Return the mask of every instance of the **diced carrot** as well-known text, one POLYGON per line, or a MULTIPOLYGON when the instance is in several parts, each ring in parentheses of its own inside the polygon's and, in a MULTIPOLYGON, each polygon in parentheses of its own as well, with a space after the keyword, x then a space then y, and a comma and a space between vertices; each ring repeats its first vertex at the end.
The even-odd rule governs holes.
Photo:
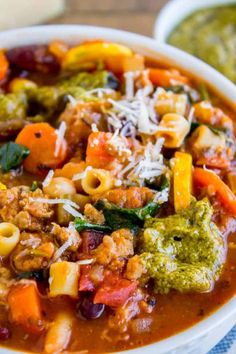
MULTIPOLYGON (((69 162, 67 163, 60 169, 55 170, 55 172, 54 176, 57 177, 64 177, 70 179, 72 179, 74 175, 81 173, 86 169, 86 163, 83 161, 79 162, 69 162)), ((81 180, 75 180, 74 182, 77 192, 79 192, 83 191, 81 184, 81 180)))
POLYGON ((6 77, 9 67, 9 63, 3 51, 0 51, 0 80, 2 80, 6 77))
POLYGON ((38 292, 36 283, 31 283, 25 284, 20 284, 12 286, 8 295, 7 301, 9 306, 10 312, 10 317, 13 322, 24 327, 28 331, 32 333, 37 333, 41 332, 44 328, 42 318, 42 311, 38 292))
POLYGON ((58 137, 56 133, 56 130, 47 123, 36 123, 34 124, 30 124, 24 127, 18 135, 16 139, 16 143, 20 144, 29 148, 30 152, 29 156, 25 159, 23 164, 25 169, 29 172, 37 174, 41 174, 45 173, 48 169, 53 169, 61 165, 64 160, 65 160, 67 152, 67 142, 63 139, 56 155, 56 146, 58 137))
POLYGON ((207 187, 211 186, 214 190, 217 196, 224 207, 234 216, 236 216, 236 197, 229 187, 225 184, 217 174, 212 171, 203 169, 201 168, 195 168, 193 173, 193 177, 194 183, 196 186, 203 187, 207 187))
POLYGON ((104 283, 101 287, 99 287, 95 295, 94 300, 94 304, 99 303, 104 304, 111 307, 117 307, 121 306, 132 296, 135 291, 137 287, 137 282, 119 278, 117 277, 109 277, 104 283))
POLYGON ((91 166, 97 168, 106 168, 107 165, 115 160, 115 158, 106 151, 106 145, 107 141, 111 139, 112 135, 111 133, 99 132, 94 132, 89 135, 87 148, 86 155, 86 163, 91 166))
POLYGON ((168 69, 149 68, 149 78, 154 85, 157 86, 162 86, 166 87, 171 86, 177 84, 187 84, 189 83, 189 79, 181 74, 178 70, 174 69, 166 70, 168 69))

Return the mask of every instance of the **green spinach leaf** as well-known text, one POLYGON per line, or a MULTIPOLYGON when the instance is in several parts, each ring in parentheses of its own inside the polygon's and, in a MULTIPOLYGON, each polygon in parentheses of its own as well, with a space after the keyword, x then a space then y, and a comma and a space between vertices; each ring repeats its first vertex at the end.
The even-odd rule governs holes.
POLYGON ((77 217, 74 222, 74 225, 77 231, 80 232, 84 230, 91 230, 107 232, 111 232, 112 230, 109 226, 96 224, 90 223, 85 220, 82 219, 77 217))
POLYGON ((107 202, 103 200, 99 200, 95 205, 98 210, 102 210, 107 224, 113 230, 117 230, 121 228, 127 228, 131 229, 135 233, 137 233, 138 229, 143 226, 144 221, 147 216, 154 216, 159 208, 160 205, 152 201, 148 203, 145 207, 141 208, 134 208, 130 209, 126 208, 121 208, 114 204, 107 202))
POLYGON ((25 158, 29 155, 30 151, 29 149, 21 145, 17 144, 13 142, 9 142, 5 144, 0 148, 0 166, 3 172, 7 172, 19 166, 25 158))

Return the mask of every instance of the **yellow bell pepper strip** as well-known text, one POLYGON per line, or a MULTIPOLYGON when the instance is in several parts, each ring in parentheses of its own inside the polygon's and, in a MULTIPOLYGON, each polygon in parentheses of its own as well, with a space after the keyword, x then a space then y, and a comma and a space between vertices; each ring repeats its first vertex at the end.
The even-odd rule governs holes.
POLYGON ((75 47, 69 49, 64 58, 62 62, 62 68, 69 70, 79 69, 83 64, 96 61, 103 60, 105 61, 106 59, 111 57, 132 56, 133 52, 128 47, 118 44, 114 43, 102 42, 91 42, 89 43, 85 43, 75 47))
POLYGON ((181 152, 176 152, 175 155, 173 170, 173 180, 174 202, 174 207, 176 212, 186 208, 190 205, 191 200, 192 182, 192 157, 190 154, 181 152))
POLYGON ((195 168, 193 174, 193 180, 195 185, 201 187, 208 187, 210 186, 214 188, 215 193, 224 207, 234 216, 236 216, 236 197, 232 191, 220 178, 216 173, 210 170, 208 170, 200 168, 195 168))

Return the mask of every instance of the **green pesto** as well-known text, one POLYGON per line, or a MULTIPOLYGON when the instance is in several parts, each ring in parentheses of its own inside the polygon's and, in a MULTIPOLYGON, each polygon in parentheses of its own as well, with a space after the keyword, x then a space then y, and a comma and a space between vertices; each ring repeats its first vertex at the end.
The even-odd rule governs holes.
POLYGON ((154 291, 161 293, 168 293, 172 288, 181 292, 204 292, 210 290, 214 281, 219 278, 225 258, 225 247, 223 238, 217 227, 211 220, 213 210, 206 198, 200 201, 193 201, 188 209, 178 214, 172 215, 165 218, 150 218, 146 219, 144 231, 141 242, 141 250, 142 252, 140 256, 143 260, 146 268, 148 276, 154 280, 154 291))
POLYGON ((214 7, 196 11, 184 20, 173 30, 168 39, 168 43, 184 50, 202 59, 217 69, 234 82, 236 82, 236 66, 235 62, 236 44, 236 5, 228 5, 226 0, 226 5, 214 7))

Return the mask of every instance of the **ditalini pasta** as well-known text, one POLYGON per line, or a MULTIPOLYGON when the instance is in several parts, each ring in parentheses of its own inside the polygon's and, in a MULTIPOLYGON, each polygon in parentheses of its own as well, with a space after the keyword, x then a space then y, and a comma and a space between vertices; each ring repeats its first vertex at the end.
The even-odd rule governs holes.
POLYGON ((112 175, 109 171, 101 169, 94 169, 87 171, 87 172, 84 178, 82 179, 81 184, 84 191, 89 195, 93 195, 103 193, 107 191, 112 188, 114 184, 112 175))
POLYGON ((14 225, 14 224, 6 222, 2 222, 1 224, 0 222, 0 256, 4 257, 10 255, 10 254, 18 243, 20 239, 20 232, 19 228, 14 225))
POLYGON ((50 267, 50 274, 49 283, 50 281, 49 296, 52 297, 65 295, 69 295, 73 297, 77 297, 78 290, 79 270, 79 265, 76 263, 63 261, 64 262, 53 263, 50 267))
POLYGON ((236 259, 235 255, 236 179, 236 141, 233 119, 235 112, 215 94, 196 79, 142 55, 123 45, 98 39, 75 45, 64 43, 58 39, 47 45, 34 45, 0 50, 0 139, 3 138, 0 145, 0 302, 1 306, 0 339, 5 346, 21 352, 56 354, 70 353, 95 354, 133 350, 183 331, 214 312, 219 305, 229 301, 236 292, 236 259))
POLYGON ((184 139, 189 132, 190 130, 190 125, 188 121, 182 116, 180 114, 168 113, 170 114, 165 114, 160 122, 156 135, 158 138, 162 137, 165 139, 164 142, 164 146, 168 148, 176 148, 180 147, 183 142, 184 139))

